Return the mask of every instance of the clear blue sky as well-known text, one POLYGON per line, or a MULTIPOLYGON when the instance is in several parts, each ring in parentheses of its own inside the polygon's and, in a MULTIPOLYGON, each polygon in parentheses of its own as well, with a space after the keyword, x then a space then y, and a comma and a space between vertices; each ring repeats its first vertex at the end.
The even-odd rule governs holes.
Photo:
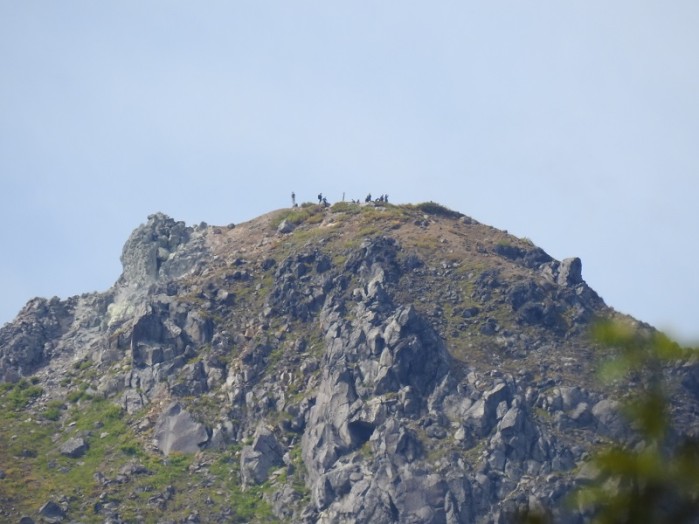
POLYGON ((303 200, 312 200, 320 190, 332 200, 389 192, 392 202, 437 201, 486 223, 531 239, 555 257, 581 256, 585 279, 610 305, 691 341, 699 341, 698 204, 699 188, 699 2, 572 0, 459 2, 363 1, 63 1, 0 0, 0 220, 2 231, 0 322, 10 321, 31 296, 66 296, 109 288, 120 273, 119 254, 129 232, 157 210, 189 223, 238 223, 288 204, 292 189, 303 200))

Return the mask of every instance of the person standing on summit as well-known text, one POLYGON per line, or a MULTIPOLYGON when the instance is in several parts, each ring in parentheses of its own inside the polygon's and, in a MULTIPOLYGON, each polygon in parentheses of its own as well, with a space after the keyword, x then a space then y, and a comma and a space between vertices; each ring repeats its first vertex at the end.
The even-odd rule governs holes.
POLYGON ((297 207, 296 201, 296 197, 295 192, 292 191, 291 195, 292 203, 292 207, 297 207))

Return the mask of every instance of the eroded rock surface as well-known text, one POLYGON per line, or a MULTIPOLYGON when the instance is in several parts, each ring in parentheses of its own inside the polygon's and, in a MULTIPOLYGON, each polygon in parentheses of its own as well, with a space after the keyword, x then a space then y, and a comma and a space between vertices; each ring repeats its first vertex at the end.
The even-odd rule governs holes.
POLYGON ((160 416, 154 428, 154 438, 157 443, 157 447, 166 455, 176 452, 185 453, 197 452, 209 439, 209 435, 204 425, 195 421, 191 415, 177 402, 170 405, 160 416))
MULTIPOLYGON (((507 522, 517 510, 550 508, 556 522, 578 522, 581 517, 559 503, 575 486, 595 478, 585 463, 594 445, 615 440, 636 442, 621 409, 619 391, 603 388, 595 379, 595 351, 587 333, 593 321, 617 316, 582 279, 582 263, 576 257, 558 262, 537 247, 459 215, 439 217, 408 208, 359 206, 347 215, 324 208, 305 210, 314 220, 291 227, 276 215, 232 227, 187 226, 161 214, 153 215, 129 237, 122 254, 123 274, 111 290, 62 300, 32 299, 13 322, 0 328, 0 379, 15 402, 26 401, 27 417, 53 429, 49 472, 60 471, 66 456, 78 459, 112 438, 101 417, 79 426, 81 411, 93 406, 124 420, 108 458, 94 473, 95 500, 60 499, 60 503, 83 512, 70 519, 121 522, 125 508, 146 520, 175 512, 188 522, 241 520, 232 492, 284 522, 458 523, 507 522), (187 473, 155 488, 144 479, 159 478, 158 466, 179 461, 187 463, 187 473)), ((677 385, 672 415, 689 434, 699 402, 699 366, 693 361, 667 371, 677 385)), ((10 443, 22 468, 38 460, 35 448, 10 443)), ((0 518, 18 521, 21 515, 0 505, 0 518)), ((21 468, 2 466, 5 484, 21 468)))

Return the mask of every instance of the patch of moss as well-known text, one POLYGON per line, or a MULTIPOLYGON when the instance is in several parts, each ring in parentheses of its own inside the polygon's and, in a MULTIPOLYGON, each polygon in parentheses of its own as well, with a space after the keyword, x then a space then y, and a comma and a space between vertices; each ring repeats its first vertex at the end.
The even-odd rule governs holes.
POLYGON ((355 215, 360 213, 362 209, 359 204, 355 204, 348 202, 337 202, 331 206, 332 212, 337 213, 343 213, 351 215, 355 215))
POLYGON ((3 402, 5 408, 16 411, 24 409, 33 401, 43 394, 43 390, 40 386, 32 385, 29 381, 22 379, 14 385, 7 387, 4 395, 3 402))
POLYGON ((452 210, 440 204, 430 201, 429 202, 417 203, 414 207, 420 211, 426 214, 430 215, 456 219, 461 218, 464 214, 452 210))
POLYGON ((306 470, 302 455, 302 449, 300 443, 292 448, 289 452, 290 461, 293 468, 293 475, 291 479, 292 488, 301 498, 301 500, 306 501, 310 500, 310 491, 306 485, 305 480, 306 470))
POLYGON ((62 412, 65 408, 65 404, 59 400, 52 400, 47 403, 45 408, 42 414, 43 418, 47 420, 56 421, 61 417, 62 412))
POLYGON ((318 223, 322 221, 324 216, 324 208, 316 205, 305 203, 301 207, 293 208, 284 211, 279 214, 272 223, 272 225, 275 229, 285 220, 289 223, 297 226, 303 223, 318 223))
POLYGON ((88 400, 92 398, 87 392, 88 387, 89 389, 89 384, 85 382, 82 382, 77 389, 72 390, 67 393, 66 398, 67 402, 76 403, 84 399, 88 400))

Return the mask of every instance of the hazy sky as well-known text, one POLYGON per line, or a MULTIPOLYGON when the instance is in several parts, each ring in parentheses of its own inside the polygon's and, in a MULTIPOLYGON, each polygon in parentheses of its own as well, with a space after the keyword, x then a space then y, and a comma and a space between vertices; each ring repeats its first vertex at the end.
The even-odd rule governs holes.
POLYGON ((0 220, 2 231, 0 266, 0 323, 10 321, 31 296, 66 296, 109 288, 121 272, 119 256, 129 233, 156 210, 191 224, 241 222, 288 204, 292 189, 301 200, 313 200, 320 190, 333 201, 387 192, 395 203, 433 200, 536 243, 556 258, 582 257, 584 278, 610 305, 692 342, 699 341, 699 252, 697 204, 699 190, 699 1, 573 0, 460 2, 368 1, 63 1, 0 0, 0 220))

